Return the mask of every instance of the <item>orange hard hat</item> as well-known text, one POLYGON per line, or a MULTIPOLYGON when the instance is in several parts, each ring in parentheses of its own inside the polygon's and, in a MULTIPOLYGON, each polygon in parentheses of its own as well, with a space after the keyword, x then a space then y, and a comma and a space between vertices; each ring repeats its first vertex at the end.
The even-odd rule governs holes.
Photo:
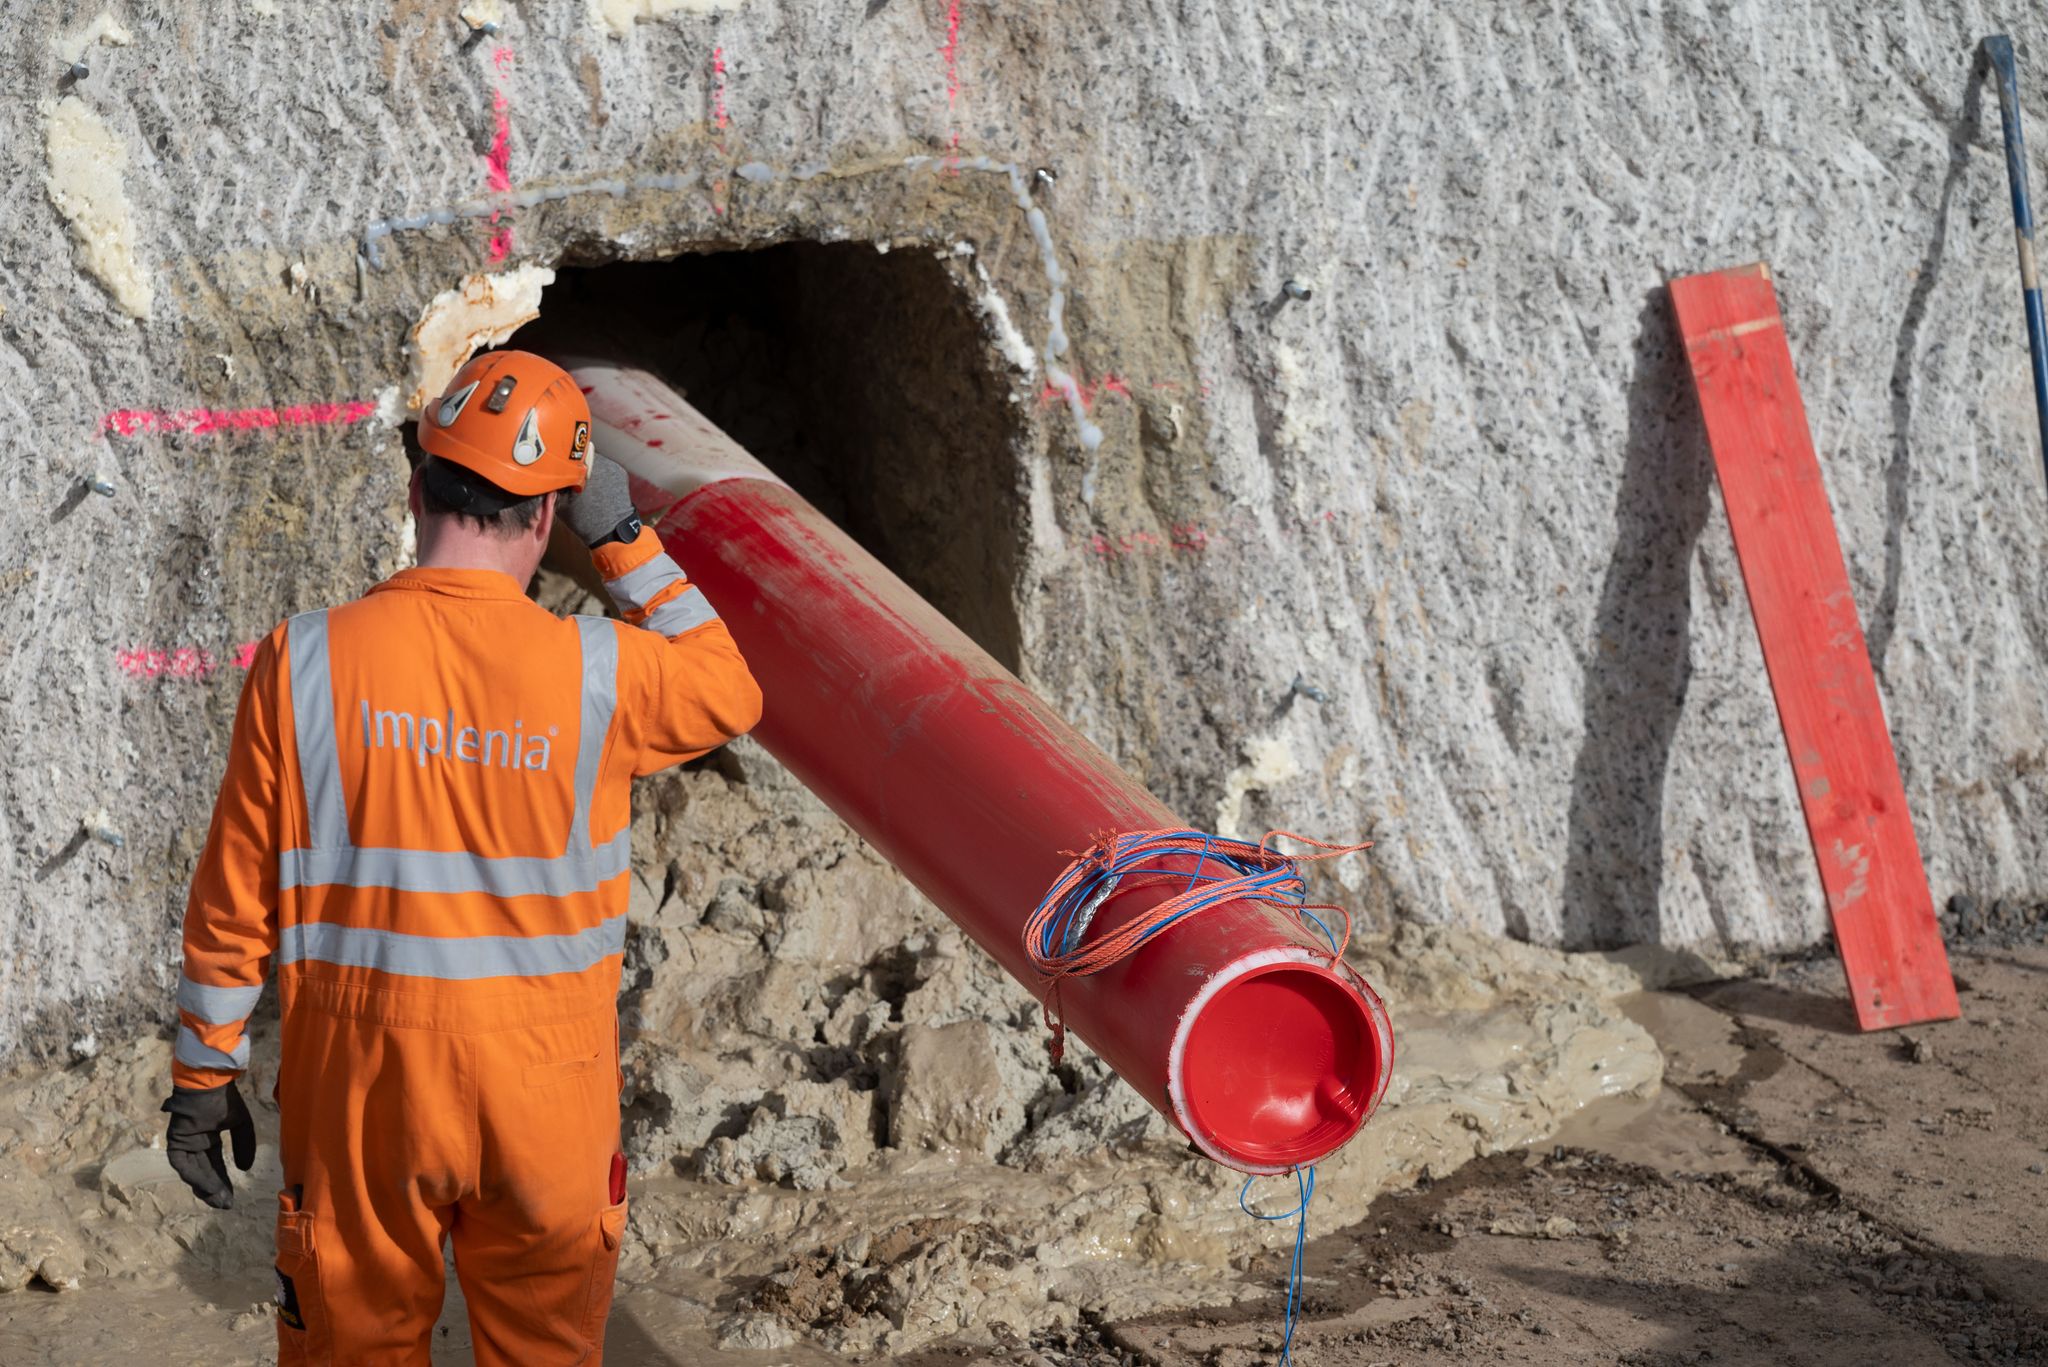
POLYGON ((419 445, 429 454, 464 467, 507 492, 526 498, 555 490, 582 489, 588 476, 590 449, 590 408, 580 388, 567 372, 542 356, 516 350, 499 350, 475 356, 458 371, 443 395, 425 405, 418 430, 419 445))

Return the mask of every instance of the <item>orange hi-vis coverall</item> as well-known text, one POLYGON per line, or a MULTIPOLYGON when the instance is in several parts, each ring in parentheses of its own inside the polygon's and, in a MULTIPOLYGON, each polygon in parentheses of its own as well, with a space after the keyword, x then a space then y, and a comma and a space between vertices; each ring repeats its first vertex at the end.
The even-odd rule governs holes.
POLYGON ((283 1174, 277 1221, 279 1354, 283 1363, 425 1364, 443 1293, 443 1242, 451 1238, 480 1364, 599 1363, 626 1204, 610 1202, 611 1167, 619 1142, 616 996, 626 929, 631 780, 701 754, 752 728, 761 696, 724 625, 648 530, 592 554, 625 621, 556 617, 525 598, 512 578, 490 570, 407 569, 349 605, 290 618, 258 648, 238 709, 229 764, 188 903, 173 1075, 178 1088, 214 1088, 234 1079, 248 1062, 245 1024, 274 961, 283 1022, 278 1086, 283 1174))

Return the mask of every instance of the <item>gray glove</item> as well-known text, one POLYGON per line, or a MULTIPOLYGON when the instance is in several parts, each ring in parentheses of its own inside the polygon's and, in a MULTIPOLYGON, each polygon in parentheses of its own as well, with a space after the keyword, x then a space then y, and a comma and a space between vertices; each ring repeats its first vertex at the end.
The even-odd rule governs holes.
POLYGON ((230 1134, 236 1167, 245 1172, 251 1168, 257 1150, 254 1124, 234 1082, 210 1089, 176 1088, 160 1109, 170 1114, 166 1142, 167 1157, 174 1171, 207 1205, 220 1209, 232 1208, 233 1189, 223 1157, 221 1132, 230 1134))
POLYGON ((592 453, 587 483, 580 492, 564 495, 559 502, 559 514, 587 547, 610 539, 624 521, 634 516, 626 473, 618 464, 599 454, 592 453))

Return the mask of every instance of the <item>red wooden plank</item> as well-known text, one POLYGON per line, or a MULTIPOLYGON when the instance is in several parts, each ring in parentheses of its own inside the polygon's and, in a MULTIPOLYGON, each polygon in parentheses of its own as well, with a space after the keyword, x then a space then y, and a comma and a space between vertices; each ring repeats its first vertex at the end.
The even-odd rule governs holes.
POLYGON ((1690 362, 1744 579, 1858 1021, 1865 1031, 1956 1017, 1960 1011, 1930 894, 1767 266, 1762 264, 1674 280, 1669 287, 1690 362))

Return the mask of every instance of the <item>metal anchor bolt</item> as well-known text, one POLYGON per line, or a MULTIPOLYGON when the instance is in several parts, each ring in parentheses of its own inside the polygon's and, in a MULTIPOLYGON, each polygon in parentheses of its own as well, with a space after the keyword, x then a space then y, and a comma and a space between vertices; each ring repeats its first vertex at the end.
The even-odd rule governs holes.
POLYGON ((90 75, 90 69, 87 63, 81 59, 72 63, 67 70, 67 75, 74 81, 82 81, 90 75))
POLYGON ((1282 293, 1290 300, 1301 302, 1309 300, 1312 296, 1312 289, 1308 286, 1293 278, 1289 278, 1282 284, 1282 293))
POLYGON ((92 492, 107 497, 113 497, 117 492, 115 484, 108 480, 96 477, 88 480, 88 486, 92 492))

